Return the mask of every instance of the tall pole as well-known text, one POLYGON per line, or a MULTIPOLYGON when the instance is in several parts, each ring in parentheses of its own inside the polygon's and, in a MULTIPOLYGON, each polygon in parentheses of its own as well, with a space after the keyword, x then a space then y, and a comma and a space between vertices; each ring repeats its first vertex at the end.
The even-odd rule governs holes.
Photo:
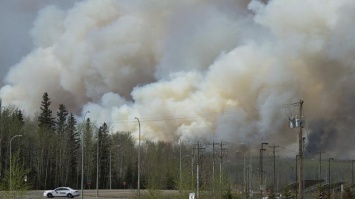
POLYGON ((223 186, 222 182, 224 181, 222 181, 223 175, 223 155, 224 157, 223 152, 224 150, 223 145, 224 145, 222 141, 220 143, 220 194, 222 198, 222 190, 223 186))
POLYGON ((245 158, 247 153, 252 151, 249 151, 251 150, 244 152, 244 156, 243 154, 244 160, 244 164, 243 169, 244 175, 243 173, 244 183, 244 188, 245 198, 247 198, 248 192, 247 186, 246 173, 246 165, 245 167, 246 158, 245 158))
MULTIPOLYGON (((83 189, 84 185, 84 133, 82 130, 81 135, 81 145, 82 145, 81 149, 82 155, 81 153, 82 158, 81 167, 81 199, 85 198, 84 197, 83 189)), ((90 113, 90 111, 86 111, 84 115, 83 124, 84 122, 84 128, 85 126, 85 122, 86 114, 89 113, 90 113)))
MULTIPOLYGON (((302 181, 303 181, 302 184, 302 193, 304 199, 305 197, 305 185, 304 178, 304 174, 303 172, 302 181)), ((305 146, 305 142, 306 138, 304 136, 302 139, 302 153, 304 157, 305 146)), ((302 161, 302 169, 304 166, 304 161, 302 161)))
POLYGON ((320 150, 319 155, 319 180, 323 179, 322 178, 322 174, 321 163, 321 156, 322 152, 320 150))
MULTIPOLYGON (((240 153, 243 154, 243 184, 244 188, 243 189, 245 197, 246 199, 249 191, 248 190, 247 176, 246 167, 246 155, 249 151, 250 153, 251 154, 252 150, 249 150, 245 152, 237 151, 236 152, 236 153, 240 153)), ((251 155, 250 156, 250 164, 251 162, 251 155)))
POLYGON ((248 177, 249 184, 248 191, 248 198, 250 194, 250 190, 252 189, 252 174, 253 170, 252 163, 253 162, 252 159, 252 154, 253 150, 252 149, 249 155, 250 155, 250 167, 248 177))
POLYGON ((299 126, 299 151, 298 168, 299 172, 298 173, 298 193, 299 191, 298 199, 302 199, 303 197, 303 171, 302 167, 303 151, 303 142, 302 127, 303 123, 302 120, 303 112, 302 114, 303 108, 303 102, 301 99, 299 102, 299 112, 300 116, 299 121, 300 121, 299 126))
POLYGON ((194 146, 192 146, 191 162, 191 190, 193 190, 194 184, 194 146))
MULTIPOLYGON (((296 158, 296 167, 295 172, 296 170, 296 176, 295 174, 296 178, 295 180, 297 184, 298 180, 298 168, 297 170, 298 163, 298 159, 299 155, 297 153, 296 158)), ((297 196, 298 192, 296 189, 296 198, 298 198, 298 194, 297 196)))
POLYGON ((212 146, 213 146, 213 150, 212 154, 213 158, 212 167, 212 175, 213 191, 213 198, 215 198, 215 143, 216 145, 215 141, 213 141, 212 146))
POLYGON ((10 140, 10 171, 9 169, 10 173, 9 178, 10 178, 9 183, 9 187, 11 193, 12 190, 12 179, 11 181, 12 173, 12 167, 11 169, 12 163, 12 157, 11 144, 12 140, 16 137, 20 137, 23 135, 17 135, 13 136, 10 140))
POLYGON ((275 149, 280 146, 275 146, 275 145, 273 146, 269 146, 273 148, 273 191, 275 194, 276 180, 276 160, 275 149))
POLYGON ((197 192, 196 190, 197 194, 197 198, 199 198, 199 150, 200 148, 199 141, 197 141, 197 156, 196 171, 196 186, 197 192))
POLYGON ((110 153, 110 173, 109 171, 110 179, 110 191, 112 188, 112 159, 111 161, 112 157, 111 158, 112 149, 115 147, 120 147, 120 145, 116 145, 112 147, 111 146, 110 153))
POLYGON ((220 183, 222 187, 222 171, 223 157, 223 144, 224 143, 220 142, 220 183))
POLYGON ((98 197, 98 193, 99 181, 99 151, 100 139, 101 127, 100 127, 97 132, 97 161, 96 159, 97 166, 96 164, 97 169, 96 174, 96 197, 98 197))
POLYGON ((267 150, 263 148, 264 145, 268 145, 268 143, 261 143, 260 156, 260 180, 261 184, 260 186, 261 196, 263 196, 263 188, 264 190, 263 181, 263 171, 264 173, 263 168, 263 151, 267 150))
POLYGON ((140 157, 141 153, 140 144, 140 138, 141 132, 140 121, 136 116, 135 118, 138 122, 139 127, 139 131, 138 146, 138 180, 137 184, 138 192, 138 199, 140 199, 140 157))
POLYGON ((182 180, 182 158, 181 143, 181 138, 179 141, 179 187, 181 190, 182 180))
POLYGON ((352 181, 350 182, 354 183, 354 179, 353 170, 353 164, 355 161, 355 160, 352 160, 352 181))
POLYGON ((331 172, 330 165, 330 161, 335 159, 333 158, 329 158, 328 161, 328 186, 329 184, 328 188, 329 186, 328 191, 328 196, 330 197, 331 182, 331 174, 330 170, 331 172))
POLYGON ((245 156, 248 151, 244 153, 243 158, 243 175, 244 181, 243 179, 244 183, 244 193, 245 199, 247 194, 246 191, 247 190, 246 183, 246 177, 245 173, 246 175, 245 160, 245 156))

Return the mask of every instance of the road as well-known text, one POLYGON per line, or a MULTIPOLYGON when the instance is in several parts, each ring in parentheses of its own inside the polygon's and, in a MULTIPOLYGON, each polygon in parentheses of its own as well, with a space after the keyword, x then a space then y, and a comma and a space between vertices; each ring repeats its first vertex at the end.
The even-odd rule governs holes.
MULTIPOLYGON (((136 190, 132 189, 124 189, 116 190, 118 189, 114 189, 110 190, 99 190, 98 193, 98 197, 96 197, 96 190, 84 190, 84 199, 132 199, 136 198, 137 194, 136 190)), ((43 196, 43 194, 44 190, 37 190, 33 191, 30 191, 26 193, 24 197, 20 198, 23 199, 42 199, 47 198, 43 196)), ((177 194, 178 192, 179 191, 173 190, 164 190, 164 194, 177 194)), ((141 190, 142 195, 146 194, 146 190, 141 190)), ((76 197, 77 199, 79 198, 81 199, 81 197, 76 197)))

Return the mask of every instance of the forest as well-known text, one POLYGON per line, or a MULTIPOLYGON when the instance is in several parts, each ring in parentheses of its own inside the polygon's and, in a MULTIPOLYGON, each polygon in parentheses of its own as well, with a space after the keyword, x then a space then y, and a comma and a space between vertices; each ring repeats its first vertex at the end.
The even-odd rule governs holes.
MULTIPOLYGON (((52 189, 59 186, 67 186, 80 189, 81 182, 82 166, 84 169, 84 189, 95 189, 97 181, 98 189, 137 189, 137 177, 138 164, 137 159, 138 149, 137 140, 133 138, 130 132, 123 131, 111 132, 109 125, 104 122, 98 126, 87 117, 84 122, 77 121, 73 113, 69 112, 64 104, 60 104, 55 113, 51 109, 51 99, 45 92, 39 105, 39 114, 33 118, 25 117, 22 111, 13 106, 6 107, 1 105, 0 120, 0 160, 0 175, 5 177, 10 167, 10 154, 17 157, 22 170, 26 172, 20 176, 29 185, 29 189, 39 190, 52 189)), ((200 152, 198 159, 194 143, 176 143, 156 142, 145 140, 141 145, 140 188, 145 189, 188 189, 196 187, 196 180, 192 176, 196 175, 196 165, 200 164, 200 173, 201 189, 211 185, 211 169, 207 169, 207 165, 211 165, 211 155, 208 151, 200 152)), ((218 167, 216 157, 216 180, 222 175, 217 173, 218 167)), ((7 178, 2 178, 1 183, 6 184, 7 178)))
MULTIPOLYGON (((137 159, 139 148, 141 153, 140 164, 140 188, 150 190, 178 190, 186 192, 200 190, 207 190, 222 196, 230 194, 231 190, 236 193, 242 193, 246 191, 257 191, 260 184, 259 149, 253 149, 249 146, 238 146, 232 143, 205 140, 178 142, 173 143, 167 142, 144 140, 139 147, 131 132, 123 131, 112 132, 108 123, 97 124, 84 116, 85 121, 77 121, 74 114, 69 112, 64 104, 60 104, 55 113, 51 109, 51 99, 45 92, 39 105, 39 114, 35 117, 25 117, 22 111, 13 106, 0 106, 0 174, 1 178, 0 185, 1 190, 11 189, 11 177, 9 171, 13 174, 13 180, 23 181, 20 188, 39 190, 52 189, 59 186, 67 186, 77 189, 81 189, 81 181, 83 172, 84 189, 137 189, 138 181, 138 163, 137 159)), ((264 168, 265 184, 270 188, 280 190, 295 181, 296 172, 295 158, 270 155, 272 150, 268 149, 269 153, 264 154, 264 168)), ((328 168, 326 159, 317 161, 317 157, 306 154, 304 166, 306 179, 326 179, 331 175, 333 181, 353 182, 353 160, 333 160, 330 175, 330 161, 328 168), (318 168, 323 164, 322 171, 318 168)))

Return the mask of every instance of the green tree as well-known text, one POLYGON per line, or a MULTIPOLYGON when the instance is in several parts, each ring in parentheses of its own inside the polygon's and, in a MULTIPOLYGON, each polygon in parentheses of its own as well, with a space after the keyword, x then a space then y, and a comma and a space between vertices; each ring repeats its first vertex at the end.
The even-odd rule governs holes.
POLYGON ((68 118, 68 123, 65 130, 66 134, 66 144, 67 152, 66 156, 68 161, 68 169, 66 172, 66 181, 69 185, 74 187, 76 180, 75 182, 77 172, 81 170, 77 170, 78 162, 79 157, 80 159, 80 135, 76 127, 76 119, 75 119, 73 114, 71 113, 68 118))
POLYGON ((111 150, 115 145, 119 145, 119 147, 115 148, 112 152, 112 186, 113 188, 118 185, 119 188, 132 188, 133 184, 136 187, 137 181, 134 182, 133 178, 134 174, 132 173, 137 171, 137 168, 133 166, 137 160, 137 152, 135 149, 135 142, 130 132, 126 131, 117 131, 119 132, 112 133, 110 137, 112 145, 111 146, 111 150), (122 183, 125 182, 125 185, 122 183))
POLYGON ((55 130, 55 123, 54 119, 56 119, 52 117, 52 110, 50 109, 51 101, 49 97, 47 92, 45 92, 42 97, 41 106, 40 108, 41 110, 40 116, 38 118, 39 123, 39 127, 49 130, 55 130))
MULTIPOLYGON (((84 136, 80 139, 83 139, 83 142, 84 154, 86 154, 84 160, 84 170, 86 175, 84 177, 85 181, 91 181, 96 178, 95 162, 96 158, 94 158, 94 154, 96 154, 96 148, 93 142, 94 138, 93 136, 94 132, 94 128, 93 124, 91 124, 90 118, 87 118, 84 124, 80 124, 79 129, 80 133, 84 136)), ((81 171, 81 160, 82 152, 80 151, 81 152, 79 157, 80 163, 78 166, 78 171, 81 171)), ((76 181, 80 182, 80 179, 76 181)))
POLYGON ((57 134, 63 135, 64 137, 66 127, 67 125, 67 117, 69 113, 68 112, 65 106, 66 105, 60 104, 59 107, 57 114, 56 127, 57 125, 56 131, 57 129, 57 134))
POLYGON ((55 186, 62 186, 66 184, 67 182, 67 176, 65 175, 69 169, 68 152, 68 143, 67 136, 65 132, 67 124, 67 115, 69 114, 65 106, 66 105, 60 104, 57 112, 56 125, 56 132, 57 132, 55 136, 53 136, 57 138, 56 147, 56 152, 54 157, 52 158, 55 158, 55 177, 54 175, 55 181, 55 186))
POLYGON ((104 188, 109 188, 109 183, 108 185, 109 179, 109 153, 111 145, 109 137, 109 132, 108 127, 106 123, 102 123, 104 124, 99 128, 98 134, 99 152, 99 172, 101 187, 104 188))
POLYGON ((2 183, 0 183, 0 190, 9 190, 0 192, 1 199, 2 198, 13 198, 13 199, 21 197, 31 188, 30 184, 27 183, 27 176, 30 171, 29 169, 25 169, 24 161, 19 157, 19 152, 16 152, 11 158, 11 171, 10 170, 6 170, 4 179, 2 183), (11 176, 10 175, 11 172, 11 176))
POLYGON ((56 173, 55 164, 55 158, 53 161, 53 157, 56 157, 56 149, 57 141, 55 136, 53 136, 55 129, 55 122, 52 116, 52 112, 50 108, 51 102, 47 92, 43 94, 40 108, 41 112, 38 118, 39 126, 40 128, 38 132, 38 138, 39 142, 38 144, 39 150, 39 154, 36 156, 38 165, 36 166, 39 179, 38 184, 40 188, 45 189, 55 186, 55 181, 52 176, 56 176, 55 171, 56 173))

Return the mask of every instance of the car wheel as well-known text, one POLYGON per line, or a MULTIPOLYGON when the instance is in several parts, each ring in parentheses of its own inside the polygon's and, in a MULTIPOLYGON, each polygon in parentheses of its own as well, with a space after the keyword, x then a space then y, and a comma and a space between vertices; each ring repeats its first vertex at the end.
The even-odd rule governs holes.
POLYGON ((69 198, 73 198, 73 195, 69 193, 70 194, 67 194, 68 199, 69 198))
POLYGON ((49 198, 53 198, 53 195, 50 193, 48 193, 47 196, 49 198))

